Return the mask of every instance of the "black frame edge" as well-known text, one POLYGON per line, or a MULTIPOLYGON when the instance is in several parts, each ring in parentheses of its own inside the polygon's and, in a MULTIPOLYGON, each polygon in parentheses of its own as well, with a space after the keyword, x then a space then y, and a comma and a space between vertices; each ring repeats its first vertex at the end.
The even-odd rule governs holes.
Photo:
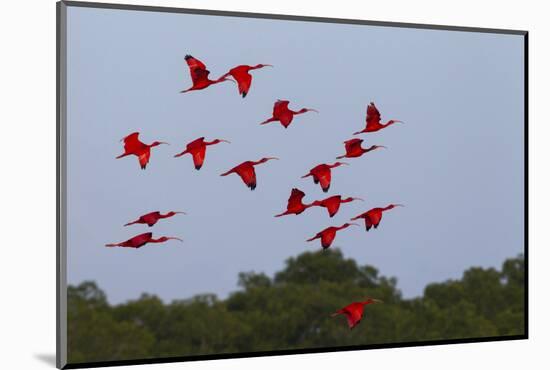
POLYGON ((200 355, 176 357, 159 358, 128 360, 104 361, 99 362, 67 364, 64 369, 92 368, 101 367, 170 363, 181 362, 233 359, 256 357, 266 357, 288 355, 313 354, 323 353, 355 351, 359 350, 388 349, 425 346, 459 344, 475 344, 487 342, 492 342, 528 339, 526 335, 517 335, 513 336, 487 337, 444 340, 437 340, 421 342, 407 342, 380 344, 352 346, 300 349, 268 351, 218 354, 212 355, 200 355))
POLYGON ((61 1, 56 3, 56 367, 61 369, 67 365, 67 310, 66 289, 67 285, 66 276, 66 172, 66 66, 67 5, 61 1))
POLYGON ((436 25, 417 23, 393 22, 355 19, 308 16, 281 14, 259 13, 201 9, 138 5, 75 1, 68 0, 62 2, 69 6, 102 9, 126 10, 137 11, 175 13, 179 13, 199 15, 217 16, 247 18, 264 19, 271 19, 293 21, 304 21, 311 22, 377 26, 384 27, 392 27, 422 29, 431 30, 457 31, 468 32, 491 33, 517 35, 524 35, 528 32, 524 30, 497 29, 474 27, 468 27, 444 25, 436 25))

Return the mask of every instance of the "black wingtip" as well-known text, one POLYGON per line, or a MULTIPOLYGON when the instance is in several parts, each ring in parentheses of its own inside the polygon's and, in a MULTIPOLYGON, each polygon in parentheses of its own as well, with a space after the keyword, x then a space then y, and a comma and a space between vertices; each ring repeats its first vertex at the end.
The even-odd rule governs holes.
POLYGON ((245 98, 247 96, 247 92, 243 92, 242 94, 242 98, 245 98))
POLYGON ((199 170, 203 167, 200 165, 196 165, 195 168, 197 170, 199 170))
POLYGON ((194 57, 188 54, 186 55, 185 56, 185 60, 187 60, 192 58, 194 57))

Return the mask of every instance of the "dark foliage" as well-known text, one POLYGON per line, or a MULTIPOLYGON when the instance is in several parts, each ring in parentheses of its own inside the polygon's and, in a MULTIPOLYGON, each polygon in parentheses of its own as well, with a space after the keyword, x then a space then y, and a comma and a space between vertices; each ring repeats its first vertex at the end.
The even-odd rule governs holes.
POLYGON ((287 260, 286 267, 272 278, 260 273, 249 272, 239 274, 239 284, 243 289, 232 294, 225 300, 220 300, 214 295, 202 295, 165 304, 157 297, 144 294, 139 299, 115 306, 109 305, 103 292, 92 282, 85 282, 68 290, 68 342, 70 363, 167 357, 192 355, 341 346, 350 345, 514 335, 524 334, 524 261, 522 256, 505 261, 500 272, 494 269, 471 268, 464 272, 462 279, 431 284, 426 287, 422 297, 408 300, 402 298, 396 286, 396 279, 380 276, 376 268, 369 266, 359 266, 353 259, 345 259, 338 249, 308 253, 287 260), (348 330, 344 316, 330 318, 331 313, 353 301, 360 300, 366 296, 382 299, 385 303, 367 306, 365 319, 352 331, 348 330))

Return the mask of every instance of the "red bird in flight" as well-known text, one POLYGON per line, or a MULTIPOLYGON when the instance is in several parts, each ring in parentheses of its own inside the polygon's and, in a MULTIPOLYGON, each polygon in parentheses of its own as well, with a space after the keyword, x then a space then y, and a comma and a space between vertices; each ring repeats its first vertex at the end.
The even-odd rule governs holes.
POLYGON ((381 300, 370 298, 368 298, 364 301, 358 302, 354 302, 340 309, 331 315, 331 318, 342 314, 346 316, 348 325, 350 330, 359 324, 364 314, 364 307, 369 304, 378 303, 382 303, 381 300))
POLYGON ((329 248, 334 240, 338 231, 346 228, 352 225, 359 226, 354 223, 346 223, 339 227, 328 227, 318 233, 313 237, 306 241, 309 242, 320 238, 323 249, 329 248))
POLYGON ((219 176, 226 176, 232 173, 238 174, 246 185, 248 187, 253 191, 256 187, 257 183, 255 170, 254 167, 256 165, 261 164, 273 159, 278 160, 278 158, 274 157, 266 157, 256 161, 246 161, 233 168, 219 176))
POLYGON ((315 184, 319 184, 324 192, 328 192, 331 184, 331 169, 343 165, 348 165, 348 163, 342 162, 336 162, 332 165, 328 164, 322 164, 318 165, 310 170, 308 174, 301 177, 305 178, 311 175, 315 184))
POLYGON ((342 195, 335 195, 319 201, 319 200, 314 201, 311 206, 318 206, 326 208, 331 219, 339 210, 341 203, 348 203, 357 200, 363 201, 363 199, 355 197, 342 198, 342 195))
POLYGON ((204 63, 190 55, 186 55, 185 59, 189 68, 193 86, 185 90, 180 91, 180 93, 185 93, 191 91, 204 89, 212 85, 225 81, 234 81, 223 76, 216 80, 210 80, 209 77, 210 71, 206 69, 206 67, 204 63))
POLYGON ((227 73, 220 78, 224 78, 230 76, 230 75, 237 81, 239 94, 244 98, 248 94, 252 81, 252 76, 249 72, 252 70, 259 69, 265 67, 274 67, 269 64, 258 64, 254 66, 244 65, 240 65, 232 69, 227 73))
POLYGON ((297 215, 301 214, 303 212, 308 208, 312 206, 312 204, 306 204, 302 203, 302 199, 305 197, 305 193, 297 188, 293 188, 287 204, 287 210, 280 214, 273 216, 275 217, 279 217, 292 214, 297 215))
POLYGON ((267 124, 267 123, 279 121, 285 129, 289 126, 293 120, 294 116, 300 114, 305 113, 309 111, 318 112, 316 109, 303 108, 298 111, 293 111, 288 108, 289 102, 288 100, 277 100, 274 105, 272 117, 259 124, 262 125, 267 124))
POLYGON ((151 227, 157 223, 160 219, 168 218, 173 216, 177 214, 187 214, 184 212, 171 211, 163 215, 158 211, 154 211, 141 216, 136 220, 128 223, 123 226, 127 226, 135 224, 146 224, 150 227, 151 227))
POLYGON ((115 158, 118 159, 130 155, 134 155, 138 157, 141 169, 145 169, 149 161, 152 148, 161 144, 169 144, 165 142, 154 141, 152 144, 145 144, 139 140, 139 132, 135 132, 120 140, 124 142, 124 153, 115 158))
POLYGON ((210 145, 214 145, 222 142, 229 143, 229 141, 221 139, 216 139, 210 142, 205 141, 203 136, 187 144, 186 149, 180 153, 175 155, 174 157, 179 157, 189 153, 192 155, 194 164, 196 170, 200 170, 204 162, 206 153, 206 146, 210 145))
POLYGON ((366 231, 370 231, 371 227, 377 228, 382 218, 383 212, 394 208, 398 206, 404 207, 404 205, 398 204, 391 204, 386 207, 380 208, 381 207, 374 208, 355 217, 350 220, 357 220, 363 218, 365 222, 366 231))
POLYGON ((105 247, 122 247, 135 248, 139 248, 143 246, 148 243, 161 243, 165 242, 169 240, 177 240, 182 241, 182 239, 175 237, 168 237, 164 236, 157 239, 154 239, 151 232, 148 232, 135 236, 132 238, 123 242, 118 243, 106 244, 105 247))
POLYGON ((371 132, 375 132, 387 127, 395 123, 403 123, 402 121, 396 120, 389 120, 386 124, 381 123, 381 117, 380 113, 372 101, 367 107, 366 120, 366 127, 362 130, 354 133, 354 135, 371 132))
POLYGON ((361 145, 364 140, 357 138, 344 141, 346 154, 336 157, 337 159, 346 158, 354 158, 362 156, 365 153, 381 148, 386 148, 385 146, 373 145, 368 148, 363 148, 361 145))

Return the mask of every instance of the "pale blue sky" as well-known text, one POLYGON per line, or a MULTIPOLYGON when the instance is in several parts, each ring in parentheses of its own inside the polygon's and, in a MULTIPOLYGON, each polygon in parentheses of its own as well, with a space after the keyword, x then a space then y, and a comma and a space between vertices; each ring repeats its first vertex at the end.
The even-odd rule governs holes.
POLYGON ((237 272, 253 270, 271 275, 282 268, 287 257, 321 248, 318 243, 305 243, 306 239, 328 226, 339 225, 369 208, 402 202, 407 206, 387 213, 377 231, 366 233, 363 227, 347 229, 338 234, 334 245, 340 246, 345 256, 376 267, 386 276, 396 276, 405 298, 421 294, 426 283, 459 277, 468 266, 496 266, 523 251, 523 174, 523 36, 177 14, 68 7, 68 283, 95 280, 114 303, 138 297, 144 291, 168 300, 209 292, 224 296, 237 288, 237 272), (318 163, 331 162, 344 151, 342 142, 364 126, 365 107, 374 100, 385 119, 400 119, 407 122, 363 137, 366 145, 377 144, 390 147, 350 161, 351 166, 336 169, 329 195, 301 176, 318 163), (191 84, 184 57, 188 53, 204 61, 215 78, 238 64, 270 63, 276 68, 253 71, 254 79, 249 95, 243 100, 231 82, 183 95, 177 93, 191 84), (307 202, 336 194, 361 197, 367 201, 346 204, 332 220, 324 209, 315 208, 299 216, 272 218, 284 210, 292 186, 305 191, 307 202), (167 141, 172 145, 154 148, 148 169, 141 172, 135 157, 114 160, 123 151, 119 138, 138 130, 144 142, 167 141), (259 127, 258 123, 270 116, 275 99, 290 99, 292 108, 311 107, 321 111, 298 116, 287 130, 276 124, 259 127), (229 139, 232 143, 209 147, 204 168, 195 172, 190 157, 172 158, 190 141, 201 136, 229 139), (219 174, 243 161, 265 156, 276 156, 282 159, 257 167, 258 188, 252 193, 236 175, 220 178, 219 174), (104 248, 105 243, 122 241, 150 229, 156 235, 180 236, 185 241, 146 246, 140 249, 104 248), (153 210, 189 212, 160 222, 154 227, 121 225, 153 210))

